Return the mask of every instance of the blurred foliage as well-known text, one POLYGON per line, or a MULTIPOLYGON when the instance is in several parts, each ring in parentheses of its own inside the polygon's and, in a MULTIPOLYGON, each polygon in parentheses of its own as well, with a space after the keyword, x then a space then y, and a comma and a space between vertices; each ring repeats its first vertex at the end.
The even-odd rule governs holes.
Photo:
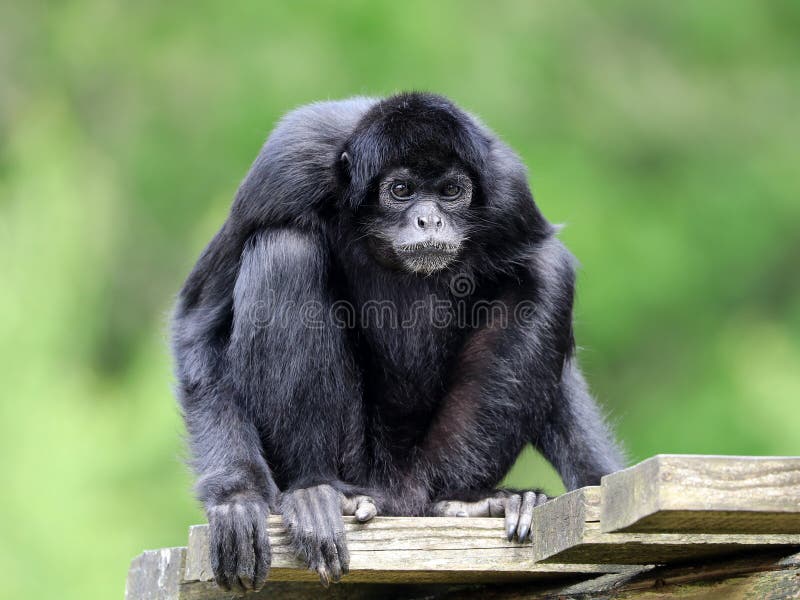
MULTIPOLYGON (((534 194, 550 219, 569 224, 562 235, 582 262, 577 322, 583 363, 596 393, 609 409, 633 460, 660 452, 800 454, 800 36, 800 3, 793 0, 677 2, 478 1, 181 3, 97 1, 47 3, 34 0, 0 5, 0 283, 0 444, 4 489, 0 497, 0 567, 6 597, 121 598, 128 560, 144 548, 183 544, 188 524, 201 520, 183 461, 182 425, 172 398, 165 323, 173 296, 203 246, 223 220, 237 184, 278 116, 297 105, 319 99, 421 88, 444 93, 481 117, 519 151, 530 168, 534 194)), ((559 489, 550 467, 526 454, 509 478, 519 486, 545 482, 559 489)))

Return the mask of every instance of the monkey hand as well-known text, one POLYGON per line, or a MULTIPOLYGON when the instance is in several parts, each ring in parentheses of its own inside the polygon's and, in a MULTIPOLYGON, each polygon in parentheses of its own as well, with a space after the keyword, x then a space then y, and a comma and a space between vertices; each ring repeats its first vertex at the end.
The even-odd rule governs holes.
POLYGON ((267 529, 268 505, 260 494, 253 492, 241 492, 231 496, 225 501, 207 506, 206 511, 209 523, 209 540, 211 564, 216 582, 223 589, 239 593, 262 589, 267 577, 271 560, 271 553, 267 529))
POLYGON ((294 552, 313 570, 317 572, 323 585, 327 586, 331 580, 336 582, 349 571, 349 556, 344 531, 342 515, 354 515, 358 521, 365 522, 374 517, 377 511, 374 501, 368 496, 359 496, 347 497, 329 485, 320 485, 284 493, 280 507, 294 552))
POLYGON ((535 490, 523 491, 515 491, 499 490, 493 494, 476 501, 466 501, 452 500, 436 502, 432 509, 433 516, 486 517, 505 517, 505 530, 507 538, 510 542, 516 536, 519 542, 523 542, 530 539, 532 517, 533 509, 547 501, 547 495, 535 490))

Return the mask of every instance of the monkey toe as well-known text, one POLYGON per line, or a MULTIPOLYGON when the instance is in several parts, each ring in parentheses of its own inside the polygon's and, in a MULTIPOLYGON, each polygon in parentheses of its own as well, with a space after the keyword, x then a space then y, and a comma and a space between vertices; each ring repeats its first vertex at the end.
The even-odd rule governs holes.
POLYGON ((322 551, 322 555, 324 559, 326 568, 329 573, 330 580, 337 583, 341 578, 343 574, 343 569, 340 558, 334 542, 331 540, 324 540, 321 545, 322 551))
POLYGON ((516 530, 516 537, 520 542, 524 542, 530 533, 532 518, 532 511, 536 504, 537 492, 527 491, 522 494, 521 505, 519 514, 519 518, 516 530))
POLYGON ((489 499, 484 499, 474 502, 459 501, 453 500, 445 501, 441 501, 434 504, 431 511, 434 516, 463 517, 482 517, 499 516, 493 513, 493 509, 489 499))
POLYGON ((513 494, 504 499, 504 506, 505 526, 506 536, 508 541, 512 541, 518 526, 520 515, 522 500, 519 494, 513 494))
POLYGON ((367 522, 376 516, 378 511, 375 500, 369 496, 363 495, 347 496, 340 493, 342 515, 350 516, 354 516, 358 522, 367 522))
POLYGON ((533 518, 533 513, 535 508, 545 503, 548 499, 546 495, 537 491, 532 490, 522 493, 518 515, 517 525, 509 540, 515 535, 519 542, 531 541, 531 529, 533 518))
POLYGON ((309 534, 293 540, 296 554, 307 564, 309 570, 314 571, 318 574, 321 584, 326 587, 332 582, 336 583, 346 574, 349 566, 340 555, 335 541, 331 538, 314 534, 309 534))

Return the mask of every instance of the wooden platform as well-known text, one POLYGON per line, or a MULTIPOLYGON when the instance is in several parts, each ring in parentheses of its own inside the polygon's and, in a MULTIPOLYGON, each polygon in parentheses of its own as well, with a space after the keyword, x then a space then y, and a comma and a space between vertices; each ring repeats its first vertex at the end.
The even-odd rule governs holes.
MULTIPOLYGON (((346 532, 351 555, 351 574, 326 591, 291 553, 279 517, 270 517, 269 525, 273 556, 269 581, 264 590, 247 598, 459 598, 554 598, 560 596, 635 598, 647 591, 647 598, 690 597, 742 597, 749 590, 768 590, 770 598, 800 598, 800 530, 800 457, 772 458, 660 455, 605 478, 600 485, 570 492, 535 509, 532 545, 506 542, 501 518, 401 518, 379 517, 364 525, 346 517, 346 532), (701 595, 716 587, 732 595, 713 596, 701 595)), ((125 594, 128 600, 170 600, 235 598, 215 586, 209 564, 206 525, 191 527, 187 547, 145 552, 132 562, 125 594)))

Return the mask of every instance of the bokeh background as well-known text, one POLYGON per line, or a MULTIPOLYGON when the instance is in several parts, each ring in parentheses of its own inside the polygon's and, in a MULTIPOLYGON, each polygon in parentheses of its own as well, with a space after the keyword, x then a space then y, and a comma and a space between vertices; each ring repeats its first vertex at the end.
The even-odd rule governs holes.
MULTIPOLYGON (((142 549, 185 544, 187 526, 203 519, 190 494, 191 479, 183 463, 182 425, 171 394, 171 371, 165 328, 172 299, 204 244, 224 220, 233 192, 278 117, 297 105, 320 99, 418 89, 441 92, 478 114, 518 151, 528 165, 536 199, 551 220, 568 224, 562 236, 582 262, 577 323, 583 363, 596 394, 609 410, 633 461, 661 452, 769 454, 800 454, 800 5, 787 1, 508 1, 158 2, 82 1, 50 3, 34 0, 0 4, 0 544, 3 597, 121 598, 129 560, 142 549)), ((516 484, 561 487, 547 464, 526 454, 509 477, 516 484)))

